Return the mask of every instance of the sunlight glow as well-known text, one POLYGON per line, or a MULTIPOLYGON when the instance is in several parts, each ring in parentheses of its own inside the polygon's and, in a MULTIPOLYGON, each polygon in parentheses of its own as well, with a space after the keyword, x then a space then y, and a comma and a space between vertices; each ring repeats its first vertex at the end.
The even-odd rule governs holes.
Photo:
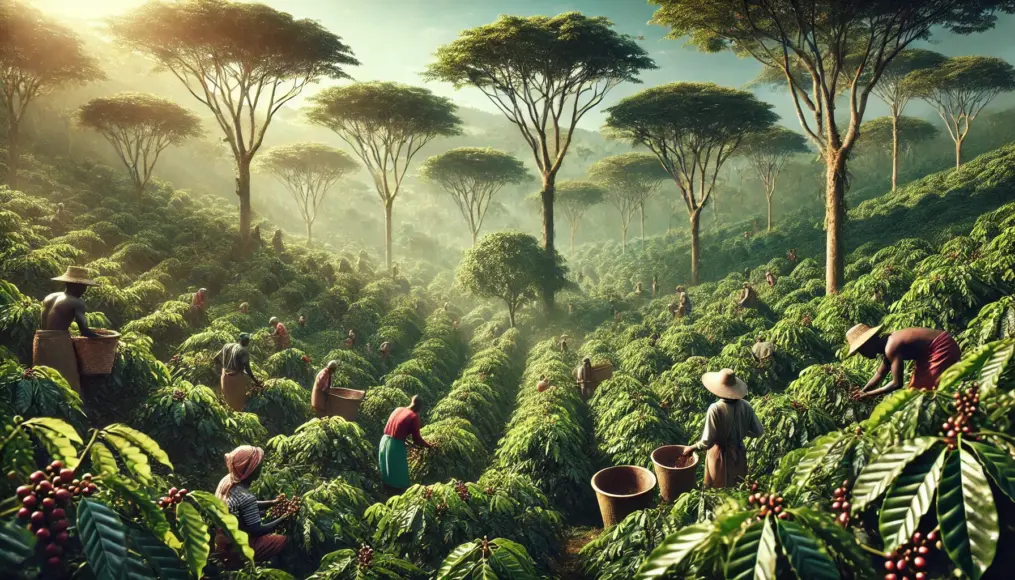
POLYGON ((32 0, 31 4, 40 10, 64 20, 83 20, 90 23, 121 14, 131 9, 144 4, 144 0, 32 0))

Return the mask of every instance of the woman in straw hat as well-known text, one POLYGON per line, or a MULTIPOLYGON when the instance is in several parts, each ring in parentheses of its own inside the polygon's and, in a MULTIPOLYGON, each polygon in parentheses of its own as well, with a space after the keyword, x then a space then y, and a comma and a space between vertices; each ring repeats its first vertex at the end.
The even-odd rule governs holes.
POLYGON ((747 473, 747 460, 743 437, 760 437, 763 432, 763 426, 750 404, 744 399, 748 390, 748 386, 729 369, 723 369, 718 372, 705 373, 702 377, 703 386, 721 399, 709 406, 702 438, 696 445, 687 447, 684 452, 685 456, 707 449, 704 481, 707 486, 715 488, 733 487, 743 481, 747 473))
POLYGON ((95 281, 88 278, 88 270, 82 267, 70 266, 62 276, 51 279, 65 283, 65 291, 49 294, 44 300, 41 318, 41 329, 35 333, 33 345, 33 366, 48 366, 58 371, 75 391, 80 391, 80 375, 74 348, 69 331, 70 323, 76 323, 82 336, 91 337, 97 336, 88 328, 86 316, 86 307, 82 299, 88 287, 98 285, 95 281))
MULTIPOLYGON (((254 550, 254 560, 258 562, 269 560, 280 553, 288 542, 286 536, 272 533, 291 513, 266 523, 262 523, 261 511, 279 500, 259 501, 249 490, 250 484, 257 479, 261 472, 264 452, 260 447, 245 445, 236 448, 224 456, 228 473, 220 480, 215 493, 216 497, 226 503, 231 514, 237 518, 240 530, 247 533, 250 547, 254 550)), ((229 539, 221 529, 216 532, 215 543, 217 552, 226 555, 225 560, 235 560, 231 555, 233 550, 229 539)))
POLYGON ((945 370, 961 359, 960 347, 949 333, 937 329, 917 328, 908 328, 883 336, 878 335, 882 326, 870 327, 864 324, 858 324, 847 331, 846 337, 849 348, 848 357, 858 353, 867 358, 872 359, 882 356, 882 362, 872 378, 861 390, 860 398, 872 397, 896 390, 904 384, 905 361, 914 360, 910 389, 933 390, 945 370), (868 390, 880 384, 890 371, 893 379, 885 386, 874 390, 868 390))

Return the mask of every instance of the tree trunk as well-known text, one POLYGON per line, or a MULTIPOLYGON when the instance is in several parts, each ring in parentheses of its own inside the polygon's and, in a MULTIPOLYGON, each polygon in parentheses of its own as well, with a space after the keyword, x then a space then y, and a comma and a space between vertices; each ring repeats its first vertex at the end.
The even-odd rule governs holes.
POLYGON ((627 233, 628 227, 622 224, 622 253, 626 254, 627 238, 627 233))
POLYGON ((574 240, 577 228, 577 224, 575 224, 570 227, 570 255, 573 259, 574 253, 574 240))
POLYGON ((310 248, 312 247, 312 223, 310 220, 306 220, 305 222, 307 238, 307 247, 310 248))
POLYGON ((640 207, 640 229, 642 245, 642 250, 644 251, 646 243, 645 226, 645 208, 643 203, 640 207))
POLYGON ((393 205, 391 201, 384 203, 385 215, 385 259, 386 269, 389 273, 392 269, 392 213, 393 205))
POLYGON ((826 217, 826 294, 838 294, 843 272, 842 231, 845 219, 844 209, 844 199, 846 184, 846 154, 840 149, 836 151, 829 151, 826 161, 826 197, 825 201, 826 217))
POLYGON ((955 151, 956 169, 960 168, 962 157, 962 152, 963 138, 955 139, 955 151))
POLYGON ((767 206, 767 231, 771 232, 773 228, 773 223, 772 200, 772 194, 766 194, 767 206))
POLYGON ((236 194, 239 198, 240 206, 240 247, 247 251, 250 244, 250 226, 252 219, 252 212, 250 196, 250 183, 251 179, 250 170, 251 161, 249 157, 241 156, 237 161, 236 188, 236 194))
POLYGON ((691 285, 697 285, 699 278, 699 265, 700 259, 699 236, 700 217, 701 207, 692 211, 690 215, 691 255, 692 268, 691 285))
POLYGON ((472 245, 474 248, 477 244, 478 238, 478 231, 473 229, 472 234, 472 245))
MULTIPOLYGON (((541 196, 543 211, 543 244, 551 263, 555 264, 554 198, 555 194, 555 175, 549 174, 543 176, 543 185, 541 196)), ((547 314, 552 312, 554 304, 554 292, 549 287, 542 290, 544 304, 547 314)))
POLYGON ((510 327, 513 328, 515 327, 515 307, 513 307, 509 306, 509 317, 510 327))
POLYGON ((8 157, 8 172, 7 181, 9 188, 15 191, 18 187, 19 138, 19 126, 15 119, 15 114, 11 107, 8 107, 8 137, 7 141, 8 157))
POLYGON ((891 191, 893 192, 897 190, 898 168, 899 146, 898 121, 898 115, 892 115, 892 132, 893 136, 892 153, 892 170, 891 191))

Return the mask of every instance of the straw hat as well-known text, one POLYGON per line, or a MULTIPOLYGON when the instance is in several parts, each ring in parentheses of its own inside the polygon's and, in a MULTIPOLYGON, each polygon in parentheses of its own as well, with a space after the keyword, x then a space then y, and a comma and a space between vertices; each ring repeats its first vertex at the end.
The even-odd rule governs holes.
POLYGON ((860 323, 849 329, 846 334, 846 338, 849 348, 848 356, 854 355, 864 344, 877 335, 882 326, 881 325, 871 328, 864 324, 860 323))
POLYGON ((702 375, 702 382, 706 389, 720 398, 729 399, 741 399, 746 396, 748 389, 747 385, 742 380, 735 376, 734 372, 730 369, 726 368, 718 372, 709 372, 702 375))
POLYGON ((69 266, 64 274, 60 276, 52 278, 51 280, 60 282, 80 284, 90 286, 97 286, 98 283, 88 278, 89 274, 87 268, 76 266, 69 266))

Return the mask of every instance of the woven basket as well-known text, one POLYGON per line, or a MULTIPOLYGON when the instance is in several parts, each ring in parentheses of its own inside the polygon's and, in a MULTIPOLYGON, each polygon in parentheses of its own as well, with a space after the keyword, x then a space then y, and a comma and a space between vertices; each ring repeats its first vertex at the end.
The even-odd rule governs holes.
POLYGON ((121 335, 117 332, 103 329, 92 329, 96 337, 73 336, 72 340, 76 355, 80 374, 84 376, 107 375, 111 373, 116 357, 116 353, 119 341, 121 335))
POLYGON ((635 511, 652 507, 656 478, 652 472, 640 466, 624 465, 606 468, 598 472, 592 477, 591 484, 596 494, 604 526, 609 527, 618 523, 635 511))
POLYGON ((695 488, 697 467, 699 460, 697 452, 690 456, 687 464, 683 467, 676 467, 678 460, 683 457, 683 453, 687 447, 682 445, 667 445, 655 449, 651 455, 655 473, 659 484, 661 498, 668 503, 674 501, 683 493, 695 488))
POLYGON ((328 393, 327 412, 327 416, 338 416, 349 421, 355 420, 361 403, 365 395, 364 391, 341 388, 330 388, 328 393))

